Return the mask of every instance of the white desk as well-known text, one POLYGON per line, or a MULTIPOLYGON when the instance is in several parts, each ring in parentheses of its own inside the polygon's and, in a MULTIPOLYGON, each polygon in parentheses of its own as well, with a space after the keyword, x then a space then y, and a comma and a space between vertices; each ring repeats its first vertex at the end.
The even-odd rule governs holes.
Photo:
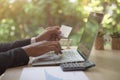
MULTIPOLYGON (((100 50, 98 51, 93 49, 92 52, 92 54, 90 56, 90 60, 93 61, 96 65, 97 66, 86 71, 85 72, 89 79, 92 80, 120 80, 120 51, 110 50, 104 50, 100 51, 100 50)), ((22 70, 24 67, 31 67, 30 63, 29 65, 25 66, 18 67, 9 69, 7 70, 1 80, 19 80, 22 70)))

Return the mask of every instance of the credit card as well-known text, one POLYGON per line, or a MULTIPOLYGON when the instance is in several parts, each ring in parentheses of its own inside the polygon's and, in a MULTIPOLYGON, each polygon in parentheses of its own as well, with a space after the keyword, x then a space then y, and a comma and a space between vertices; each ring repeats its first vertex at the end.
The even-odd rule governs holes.
POLYGON ((72 27, 64 25, 61 25, 60 32, 61 30, 61 37, 64 38, 68 38, 72 30, 72 27))

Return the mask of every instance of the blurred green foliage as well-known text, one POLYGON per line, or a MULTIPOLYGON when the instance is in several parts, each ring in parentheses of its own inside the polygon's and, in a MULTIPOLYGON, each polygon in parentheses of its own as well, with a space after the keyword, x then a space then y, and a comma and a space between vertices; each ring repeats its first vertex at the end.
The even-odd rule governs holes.
POLYGON ((28 38, 34 36, 35 36, 41 32, 42 31, 41 27, 45 28, 49 26, 62 25, 62 24, 72 26, 73 28, 73 30, 70 36, 73 40, 75 46, 79 41, 80 37, 77 36, 81 36, 82 32, 82 27, 85 23, 90 12, 92 11, 99 12, 103 12, 105 15, 103 22, 103 26, 106 30, 108 33, 119 32, 120 30, 120 0, 0 0, 0 41, 3 42, 13 41, 19 39, 28 38))

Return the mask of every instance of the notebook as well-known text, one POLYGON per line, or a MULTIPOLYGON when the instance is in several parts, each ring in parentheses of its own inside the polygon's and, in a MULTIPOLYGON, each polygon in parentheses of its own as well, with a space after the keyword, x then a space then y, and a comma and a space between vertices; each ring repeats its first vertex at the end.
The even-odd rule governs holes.
POLYGON ((59 57, 53 52, 46 53, 46 55, 40 56, 33 59, 32 65, 34 66, 38 66, 51 65, 58 65, 62 63, 69 62, 83 62, 87 60, 88 60, 88 58, 90 55, 94 42, 96 36, 98 31, 99 27, 101 27, 101 23, 103 18, 103 14, 101 13, 99 13, 91 12, 88 18, 88 22, 87 20, 86 24, 84 28, 84 31, 82 35, 81 39, 77 47, 77 49, 68 49, 62 50, 62 54, 63 52, 62 56, 59 57))

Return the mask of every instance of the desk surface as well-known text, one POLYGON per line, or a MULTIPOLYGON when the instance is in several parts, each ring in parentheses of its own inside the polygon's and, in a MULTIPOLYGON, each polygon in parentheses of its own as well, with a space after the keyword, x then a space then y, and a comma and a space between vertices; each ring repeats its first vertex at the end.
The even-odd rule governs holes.
MULTIPOLYGON (((120 51, 112 50, 95 50, 93 49, 91 54, 90 56, 90 60, 94 62, 96 65, 97 66, 86 71, 85 72, 85 73, 88 77, 90 80, 120 80, 120 51)), ((29 65, 25 66, 19 67, 9 69, 7 70, 1 80, 19 80, 22 70, 24 67, 32 67, 29 65)))

